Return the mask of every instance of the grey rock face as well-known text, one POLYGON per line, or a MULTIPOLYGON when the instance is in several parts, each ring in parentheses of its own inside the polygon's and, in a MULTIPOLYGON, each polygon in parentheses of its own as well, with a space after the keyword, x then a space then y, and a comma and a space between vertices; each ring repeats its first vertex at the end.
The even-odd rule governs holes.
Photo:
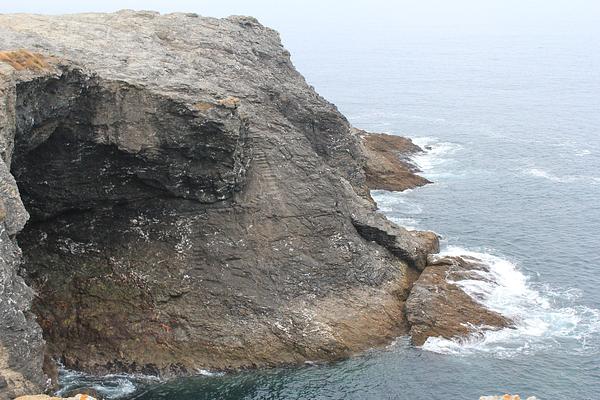
POLYGON ((0 65, 0 96, 4 96, 0 102, 0 120, 3 124, 0 133, 0 304, 0 399, 9 398, 39 390, 46 383, 42 371, 44 344, 41 331, 30 309, 33 292, 17 273, 21 263, 21 251, 17 245, 14 235, 22 229, 29 217, 21 201, 16 183, 7 166, 10 158, 14 120, 14 109, 10 102, 14 97, 13 82, 4 75, 8 68, 4 65, 0 65))
POLYGON ((7 368, 23 375, 34 387, 42 384, 41 360, 44 345, 37 326, 28 316, 31 292, 16 274, 20 258, 14 236, 23 250, 23 275, 38 295, 32 305, 47 342, 46 352, 71 367, 94 371, 144 371, 168 375, 193 372, 197 368, 236 368, 338 358, 384 342, 406 331, 402 305, 428 253, 437 249, 436 235, 407 232, 374 214, 365 180, 361 140, 337 109, 318 95, 294 68, 276 33, 249 17, 204 18, 191 15, 125 11, 113 14, 88 14, 64 16, 0 15, 0 50, 26 49, 41 55, 4 53, 5 63, 0 62, 0 145, 0 196, 5 208, 3 244, 11 255, 0 267, 3 287, 17 287, 0 293, 0 307, 16 295, 20 300, 10 309, 22 316, 18 324, 0 325, 0 352, 9 349, 5 368, 0 355, 0 377, 7 368), (21 328, 20 342, 7 341, 4 336, 21 328), (23 353, 25 337, 32 344, 30 354, 23 353))
POLYGON ((432 232, 413 231, 409 231, 390 222, 383 216, 379 214, 369 213, 359 213, 352 215, 352 222, 359 234, 366 239, 376 243, 387 249, 391 253, 408 264, 408 265, 421 271, 427 266, 427 255, 439 252, 439 242, 436 234, 432 232))

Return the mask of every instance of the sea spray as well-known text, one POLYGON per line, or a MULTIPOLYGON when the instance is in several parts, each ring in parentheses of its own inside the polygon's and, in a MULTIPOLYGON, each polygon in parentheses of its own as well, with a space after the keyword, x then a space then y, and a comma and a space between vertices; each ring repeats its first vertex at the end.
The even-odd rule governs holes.
POLYGON ((60 388, 56 393, 57 396, 63 396, 77 391, 83 389, 90 389, 104 399, 115 399, 125 397, 134 393, 143 387, 161 382, 159 378, 155 376, 139 374, 119 374, 97 375, 89 374, 82 372, 70 370, 61 365, 59 369, 59 376, 60 388))
MULTIPOLYGON (((535 289, 514 262, 488 252, 471 251, 455 246, 450 246, 441 253, 445 256, 455 256, 472 257, 482 260, 490 272, 480 271, 481 279, 466 279, 453 282, 474 299, 488 308, 514 320, 515 327, 494 331, 487 331, 461 339, 429 338, 423 346, 424 349, 438 353, 463 355, 476 354, 488 354, 495 357, 506 358, 521 354, 529 354, 559 344, 562 340, 577 342, 582 349, 598 351, 597 345, 591 348, 591 344, 586 342, 586 338, 600 332, 600 310, 579 305, 572 303, 566 306, 558 306, 551 300, 550 295, 535 289)), ((570 301, 575 301, 577 296, 572 296, 570 301)))

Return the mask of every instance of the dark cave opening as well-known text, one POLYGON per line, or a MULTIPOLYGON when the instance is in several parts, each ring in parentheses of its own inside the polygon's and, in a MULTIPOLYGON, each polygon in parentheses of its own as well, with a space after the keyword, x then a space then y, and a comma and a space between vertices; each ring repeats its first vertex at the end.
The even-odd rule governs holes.
POLYGON ((30 220, 17 237, 24 258, 21 274, 36 293, 32 308, 44 333, 48 355, 75 369, 91 369, 93 365, 110 365, 119 354, 136 353, 131 347, 144 346, 138 338, 145 334, 160 342, 166 321, 160 306, 167 300, 181 295, 172 290, 181 286, 170 274, 188 267, 184 252, 190 219, 200 218, 203 209, 227 203, 243 183, 247 155, 244 151, 245 127, 241 118, 229 109, 195 110, 147 90, 118 82, 103 82, 78 70, 67 70, 62 75, 35 79, 17 84, 15 144, 11 167, 30 220))

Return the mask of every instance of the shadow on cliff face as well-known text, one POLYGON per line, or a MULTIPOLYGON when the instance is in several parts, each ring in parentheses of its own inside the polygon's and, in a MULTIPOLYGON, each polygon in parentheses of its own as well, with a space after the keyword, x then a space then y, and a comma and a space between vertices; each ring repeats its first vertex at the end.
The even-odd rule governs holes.
POLYGON ((24 253, 23 275, 36 294, 33 307, 47 344, 46 354, 69 367, 98 373, 120 371, 173 375, 193 372, 197 368, 231 368, 301 362, 308 359, 334 359, 387 340, 404 331, 401 306, 412 276, 405 264, 359 238, 351 221, 332 209, 306 185, 303 189, 314 204, 299 203, 279 186, 290 172, 270 160, 280 149, 257 137, 249 142, 246 123, 237 110, 237 101, 180 102, 142 87, 118 81, 106 81, 75 68, 62 66, 60 71, 24 80, 16 84, 16 129, 11 169, 31 218, 17 239, 24 253))
POLYGON ((34 219, 46 219, 66 211, 95 208, 103 203, 123 202, 158 197, 174 197, 212 204, 230 198, 243 182, 246 159, 244 152, 245 128, 240 117, 230 109, 222 107, 217 119, 208 119, 201 112, 145 89, 121 82, 106 82, 72 68, 58 77, 43 77, 17 85, 16 130, 13 172, 34 219))
MULTIPOLYGON (((371 204, 358 198, 354 187, 325 164, 335 153, 322 142, 315 153, 306 136, 317 135, 315 130, 264 131, 242 119, 237 98, 175 100, 166 93, 119 81, 108 81, 63 64, 59 70, 19 81, 16 86, 14 150, 11 169, 31 218, 18 237, 24 260, 23 276, 36 293, 33 308, 47 344, 46 355, 62 362, 66 367, 94 372, 142 372, 166 376, 191 373, 200 368, 220 369, 302 363, 307 360, 334 360, 385 342, 407 331, 402 305, 429 252, 438 250, 435 234, 407 232, 373 213, 371 204)), ((344 141, 357 141, 342 116, 334 115, 344 141)), ((351 172, 362 168, 358 161, 345 168, 351 172)))
POLYGON ((146 88, 118 81, 107 81, 63 65, 61 72, 21 81, 16 86, 16 128, 12 170, 31 218, 17 239, 24 253, 23 275, 37 294, 33 306, 47 343, 47 355, 63 362, 67 367, 98 373, 119 371, 172 375, 192 373, 199 368, 232 368, 289 364, 321 359, 337 359, 366 348, 386 342, 407 330, 401 307, 418 272, 409 266, 426 253, 397 258, 361 233, 359 226, 380 226, 394 242, 387 247, 415 247, 413 234, 384 224, 382 217, 371 216, 371 206, 357 206, 353 189, 335 174, 326 174, 308 146, 294 144, 298 162, 310 166, 306 176, 300 175, 281 144, 254 128, 249 129, 237 108, 237 101, 180 102, 146 88))
MULTIPOLYGON (((45 76, 18 84, 16 88, 16 130, 12 169, 24 203, 32 218, 17 238, 25 254, 24 275, 37 294, 33 307, 48 344, 48 353, 77 368, 84 352, 91 351, 84 367, 115 360, 113 354, 131 354, 126 344, 129 339, 139 347, 149 338, 160 346, 169 347, 165 339, 174 330, 172 319, 165 317, 157 305, 179 297, 190 290, 184 279, 173 282, 174 271, 186 263, 182 254, 189 249, 190 222, 206 216, 206 209, 224 207, 243 183, 247 162, 245 124, 232 107, 214 105, 204 109, 191 109, 170 99, 122 82, 106 82, 75 69, 70 69, 58 76, 45 76), (99 361, 93 357, 106 353, 111 355, 99 361)), ((150 362, 142 368, 153 370, 150 362)))

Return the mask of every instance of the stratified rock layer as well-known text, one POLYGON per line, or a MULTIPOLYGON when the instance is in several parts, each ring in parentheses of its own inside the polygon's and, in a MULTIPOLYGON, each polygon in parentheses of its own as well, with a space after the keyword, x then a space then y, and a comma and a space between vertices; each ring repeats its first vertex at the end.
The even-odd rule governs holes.
POLYGON ((44 342, 28 308, 33 294, 16 273, 22 261, 24 277, 37 294, 33 307, 46 341, 46 353, 71 367, 94 371, 144 371, 167 375, 192 372, 197 368, 232 368, 339 358, 406 333, 403 303, 429 252, 437 251, 436 235, 406 231, 374 213, 365 178, 365 153, 359 136, 335 107, 319 96, 294 69, 277 33, 249 17, 203 18, 196 15, 125 11, 117 13, 60 16, 0 15, 0 77, 0 244, 4 246, 0 263, 0 398, 34 391, 45 382, 41 370, 44 342))

